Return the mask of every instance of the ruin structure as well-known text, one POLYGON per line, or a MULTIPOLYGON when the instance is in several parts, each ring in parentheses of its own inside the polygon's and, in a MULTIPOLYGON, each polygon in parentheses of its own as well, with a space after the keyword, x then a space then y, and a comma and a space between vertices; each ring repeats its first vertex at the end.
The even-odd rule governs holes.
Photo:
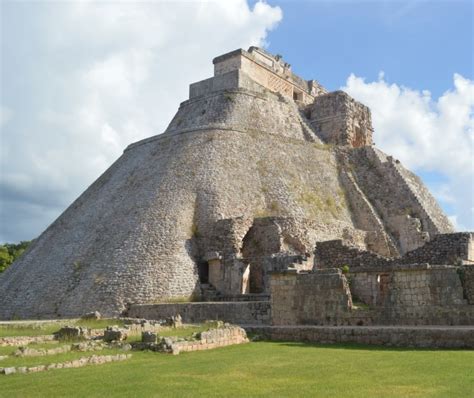
POLYGON ((97 310, 109 317, 128 311, 130 316, 161 317, 165 313, 182 313, 184 320, 196 321, 216 314, 233 322, 282 325, 299 324, 335 325, 416 324, 472 325, 474 303, 473 234, 456 232, 420 179, 391 157, 373 146, 370 109, 341 91, 329 92, 315 80, 304 80, 293 73, 289 64, 255 46, 239 50, 214 58, 214 77, 190 85, 189 99, 183 102, 164 133, 129 145, 119 159, 50 225, 13 266, 0 276, 0 319, 70 317, 97 310), (185 304, 164 304, 177 298, 201 301, 185 304))

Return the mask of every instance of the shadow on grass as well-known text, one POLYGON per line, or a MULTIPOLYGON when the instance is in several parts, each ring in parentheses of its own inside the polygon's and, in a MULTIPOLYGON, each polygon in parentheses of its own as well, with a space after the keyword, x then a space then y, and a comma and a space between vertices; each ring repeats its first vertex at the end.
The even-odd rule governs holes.
POLYGON ((320 349, 343 350, 362 350, 366 351, 409 352, 418 351, 427 352, 450 351, 474 351, 473 349, 465 348, 437 348, 407 347, 394 347, 379 345, 375 345, 352 343, 331 343, 325 344, 306 341, 285 341, 264 339, 256 341, 252 343, 269 343, 292 347, 312 347, 320 349))

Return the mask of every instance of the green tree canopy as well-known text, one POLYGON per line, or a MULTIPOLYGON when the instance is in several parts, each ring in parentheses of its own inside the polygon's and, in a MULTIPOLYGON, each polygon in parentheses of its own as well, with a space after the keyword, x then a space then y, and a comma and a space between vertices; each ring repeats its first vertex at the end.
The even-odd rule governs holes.
POLYGON ((4 271, 9 266, 18 258, 19 258, 29 245, 32 241, 23 241, 17 244, 11 243, 0 244, 0 273, 4 271))

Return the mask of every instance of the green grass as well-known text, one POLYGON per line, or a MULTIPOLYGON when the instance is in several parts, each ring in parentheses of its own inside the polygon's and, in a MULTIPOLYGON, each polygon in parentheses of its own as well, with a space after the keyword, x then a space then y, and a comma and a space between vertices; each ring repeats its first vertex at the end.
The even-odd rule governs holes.
MULTIPOLYGON (((59 347, 61 345, 56 341, 48 341, 50 342, 38 343, 34 343, 28 344, 28 347, 35 349, 50 349, 59 347)), ((0 347, 0 355, 10 355, 14 353, 19 347, 20 346, 6 346, 4 347, 0 347)))
POLYGON ((69 325, 74 325, 86 327, 92 329, 104 329, 105 327, 114 325, 123 326, 123 322, 116 319, 102 319, 100 320, 73 320, 57 322, 37 323, 26 323, 4 324, 0 324, 0 337, 34 336, 45 335, 49 335, 59 330, 62 326, 69 325))
POLYGON ((64 369, 26 375, 0 376, 0 395, 7 397, 185 397, 419 397, 472 397, 474 389, 474 351, 448 350, 410 350, 355 346, 323 346, 295 343, 259 342, 213 350, 181 354, 176 356, 147 352, 133 352, 133 358, 127 361, 75 369, 64 369))

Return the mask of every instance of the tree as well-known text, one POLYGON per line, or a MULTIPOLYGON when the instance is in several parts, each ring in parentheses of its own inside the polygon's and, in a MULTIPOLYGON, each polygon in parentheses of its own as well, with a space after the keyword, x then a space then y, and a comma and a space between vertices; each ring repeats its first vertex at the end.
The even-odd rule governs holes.
POLYGON ((17 244, 11 243, 6 243, 0 246, 0 273, 10 266, 14 261, 20 257, 32 241, 23 241, 17 244))

